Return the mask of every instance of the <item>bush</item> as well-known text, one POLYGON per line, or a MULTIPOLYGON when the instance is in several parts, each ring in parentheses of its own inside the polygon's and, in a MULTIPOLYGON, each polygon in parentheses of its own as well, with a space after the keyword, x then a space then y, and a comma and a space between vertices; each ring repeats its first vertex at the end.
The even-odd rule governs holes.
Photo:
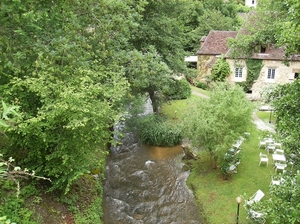
POLYGON ((181 79, 179 80, 175 79, 174 78, 173 83, 168 90, 165 91, 165 93, 168 97, 171 100, 175 100, 186 99, 191 96, 191 90, 190 85, 186 79, 181 79))
POLYGON ((189 83, 193 85, 195 79, 196 79, 198 71, 196 70, 198 69, 188 69, 185 74, 186 79, 189 83))
POLYGON ((206 90, 208 87, 208 85, 207 84, 202 82, 198 82, 196 85, 196 87, 206 90))
POLYGON ((152 115, 148 115, 141 120, 139 126, 139 130, 140 138, 143 144, 155 146, 167 147, 171 147, 180 144, 182 140, 181 128, 170 123, 165 120, 161 117, 157 115, 151 114, 152 115))

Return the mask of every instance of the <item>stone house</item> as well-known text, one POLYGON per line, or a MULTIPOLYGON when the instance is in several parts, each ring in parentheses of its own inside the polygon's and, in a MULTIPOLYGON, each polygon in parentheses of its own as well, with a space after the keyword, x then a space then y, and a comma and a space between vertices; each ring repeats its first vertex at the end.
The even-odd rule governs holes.
MULTIPOLYGON (((252 59, 262 60, 262 68, 258 77, 254 82, 249 93, 249 97, 254 100, 260 98, 260 94, 263 88, 273 84, 283 84, 291 82, 298 78, 300 71, 300 56, 294 55, 289 61, 289 65, 285 65, 283 62, 284 56, 284 48, 277 48, 270 44, 267 48, 261 48, 259 52, 253 54, 252 59)), ((201 39, 200 48, 198 52, 198 61, 197 66, 200 76, 203 77, 210 75, 212 66, 220 55, 224 55, 224 57, 230 66, 231 72, 227 79, 231 83, 245 82, 247 78, 247 67, 244 58, 236 59, 231 58, 229 54, 230 50, 227 46, 227 38, 236 38, 237 32, 233 31, 211 31, 208 36, 201 39)))
MULTIPOLYGON (((258 53, 254 53, 251 59, 262 60, 262 68, 258 77, 254 82, 250 91, 249 94, 252 99, 259 99, 261 94, 260 94, 263 89, 273 84, 283 84, 292 82, 299 77, 300 69, 300 58, 298 55, 294 55, 290 60, 288 65, 284 64, 284 48, 277 48, 272 45, 268 45, 270 46, 258 53)), ((246 65, 245 60, 239 59, 233 59, 229 57, 227 52, 225 56, 226 60, 229 64, 232 72, 228 78, 228 82, 234 83, 246 81, 247 77, 247 69, 246 65)))
POLYGON ((199 77, 203 77, 206 75, 211 73, 212 66, 214 65, 217 60, 221 55, 225 55, 228 51, 229 49, 227 46, 227 39, 230 38, 235 38, 238 32, 234 31, 219 31, 213 30, 209 32, 208 36, 203 36, 200 41, 200 48, 197 52, 198 58, 197 66, 199 73, 199 77))

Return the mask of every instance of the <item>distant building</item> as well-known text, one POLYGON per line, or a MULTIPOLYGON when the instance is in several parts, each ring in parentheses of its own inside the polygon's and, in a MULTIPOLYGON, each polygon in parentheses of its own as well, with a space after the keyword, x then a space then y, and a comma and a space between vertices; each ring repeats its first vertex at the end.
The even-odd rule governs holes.
MULTIPOLYGON (((228 38, 236 38, 238 33, 235 31, 220 31, 212 30, 208 35, 201 38, 200 44, 200 48, 197 53, 198 57, 197 70, 198 68, 198 79, 203 80, 211 74, 212 67, 220 56, 223 55, 229 64, 232 73, 226 79, 231 83, 246 82, 248 74, 245 58, 232 58, 227 43, 228 38)), ((258 52, 254 52, 251 58, 262 61, 262 68, 257 79, 254 82, 249 93, 249 97, 252 99, 260 99, 260 93, 263 88, 273 84, 283 84, 292 82, 298 78, 300 73, 300 55, 293 55, 289 60, 290 64, 288 66, 283 63, 284 59, 284 47, 277 47, 270 43, 266 48, 261 47, 258 52)))
POLYGON ((245 6, 252 7, 256 8, 258 0, 245 0, 245 6))

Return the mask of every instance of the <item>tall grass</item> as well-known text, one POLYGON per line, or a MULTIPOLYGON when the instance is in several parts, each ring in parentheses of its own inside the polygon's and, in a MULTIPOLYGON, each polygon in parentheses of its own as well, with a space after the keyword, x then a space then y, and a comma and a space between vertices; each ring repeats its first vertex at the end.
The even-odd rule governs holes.
MULTIPOLYGON (((199 159, 191 162, 192 166, 191 174, 187 181, 188 186, 193 190, 195 198, 202 216, 206 218, 206 223, 215 224, 226 224, 235 223, 236 219, 236 214, 237 208, 236 197, 241 195, 245 199, 250 198, 259 188, 265 193, 265 197, 261 200, 266 200, 268 197, 269 185, 271 181, 271 176, 274 172, 271 155, 269 155, 269 164, 268 168, 264 163, 259 166, 259 152, 267 153, 263 148, 258 149, 259 137, 266 133, 258 130, 253 126, 250 130, 245 130, 250 132, 250 137, 244 140, 243 144, 241 146, 241 151, 242 155, 241 164, 238 166, 237 173, 232 175, 228 180, 224 180, 220 169, 212 169, 211 165, 210 158, 207 152, 203 151, 199 153, 199 159)), ((162 109, 163 114, 174 120, 175 110, 177 111, 176 115, 177 119, 176 122, 180 122, 180 120, 184 115, 184 111, 189 109, 186 106, 191 99, 176 101, 169 105, 165 105, 162 109)), ((251 223, 251 220, 247 219, 247 212, 243 207, 244 202, 241 203, 240 210, 240 215, 239 219, 240 223, 251 223)), ((197 97, 199 101, 203 99, 196 96, 192 96, 192 98, 197 97)))

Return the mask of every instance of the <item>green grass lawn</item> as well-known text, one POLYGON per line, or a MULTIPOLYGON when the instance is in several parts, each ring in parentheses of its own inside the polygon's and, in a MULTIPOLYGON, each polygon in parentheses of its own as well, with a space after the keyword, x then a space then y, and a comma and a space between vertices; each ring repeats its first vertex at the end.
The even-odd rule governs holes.
POLYGON ((260 119, 266 123, 269 123, 271 121, 272 124, 276 123, 276 117, 272 111, 272 113, 269 111, 258 111, 257 114, 260 119))
MULTIPOLYGON (((241 163, 238 167, 238 172, 232 175, 228 180, 224 180, 219 169, 212 169, 212 168, 209 156, 207 152, 201 152, 198 160, 191 162, 193 163, 190 177, 188 179, 187 183, 194 192, 195 198, 203 217, 204 215, 207 219, 205 223, 218 224, 226 224, 235 223, 237 207, 236 197, 241 195, 246 199, 250 197, 260 188, 265 194, 265 197, 261 200, 266 200, 268 197, 268 191, 271 180, 271 176, 274 172, 271 155, 269 155, 269 165, 267 168, 265 164, 258 166, 259 162, 259 152, 267 153, 264 149, 258 149, 259 137, 263 134, 253 126, 252 129, 247 131, 251 133, 249 138, 245 139, 241 147, 242 158, 241 163)), ((206 100, 194 95, 190 99, 184 100, 178 100, 169 105, 165 105, 162 109, 162 113, 171 118, 175 118, 175 110, 177 112, 175 121, 179 122, 183 115, 184 110, 188 109, 187 106, 191 100, 206 100)), ((244 200, 240 207, 240 223, 251 223, 251 221, 246 218, 247 214, 243 206, 244 200)), ((264 114, 259 112, 259 116, 265 116, 265 121, 268 114, 264 114)))
POLYGON ((209 96, 210 94, 210 92, 202 89, 200 88, 194 87, 196 86, 191 86, 191 89, 194 91, 204 94, 209 96))

